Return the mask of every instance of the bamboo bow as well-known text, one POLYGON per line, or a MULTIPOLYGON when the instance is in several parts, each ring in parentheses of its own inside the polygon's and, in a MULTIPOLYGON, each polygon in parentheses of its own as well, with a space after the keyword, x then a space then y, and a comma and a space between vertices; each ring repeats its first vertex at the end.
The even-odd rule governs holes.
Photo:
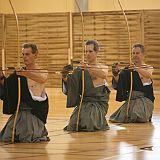
MULTIPOLYGON (((77 121, 76 126, 76 130, 78 133, 79 128, 80 114, 82 106, 83 99, 84 95, 84 87, 85 83, 84 78, 84 69, 82 69, 82 90, 81 99, 78 112, 77 121)), ((81 23, 82 27, 81 25, 82 29, 82 62, 84 62, 84 21, 83 14, 79 5, 77 1, 78 0, 75 0, 77 6, 79 10, 81 17, 81 23)))
MULTIPOLYGON (((118 3, 123 13, 123 14, 126 24, 128 36, 129 51, 129 63, 132 64, 132 58, 131 45, 131 41, 130 30, 127 17, 124 10, 122 5, 121 0, 118 0, 118 3)), ((131 98, 132 92, 133 78, 133 74, 131 69, 130 71, 130 89, 128 101, 128 105, 126 115, 126 123, 128 120, 128 113, 130 105, 131 98)))
MULTIPOLYGON (((13 124, 12 134, 12 138, 11 142, 14 143, 15 140, 14 139, 16 123, 19 110, 20 105, 21 93, 21 86, 20 77, 18 77, 18 98, 16 110, 15 116, 13 124)), ((19 47, 20 49, 19 42, 19 26, 18 17, 16 12, 11 1, 12 0, 9 0, 10 5, 12 9, 13 13, 15 17, 16 22, 17 34, 17 59, 18 57, 17 62, 17 67, 20 67, 20 56, 19 47)))

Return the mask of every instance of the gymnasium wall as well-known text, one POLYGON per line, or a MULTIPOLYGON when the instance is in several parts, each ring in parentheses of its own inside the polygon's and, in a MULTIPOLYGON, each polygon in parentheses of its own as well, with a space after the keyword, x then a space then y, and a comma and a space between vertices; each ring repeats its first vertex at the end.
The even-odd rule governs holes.
MULTIPOLYGON (((77 11, 77 7, 74 0, 57 0, 59 1, 51 0, 11 0, 18 15, 20 30, 20 44, 27 42, 33 42, 37 44, 39 48, 39 63, 43 68, 50 69, 52 73, 49 74, 49 79, 47 85, 49 87, 61 87, 61 76, 58 74, 54 74, 53 71, 61 71, 62 67, 68 63, 68 54, 70 46, 70 32, 73 31, 73 58, 76 60, 81 60, 82 56, 82 43, 81 24, 80 15, 77 11), (72 29, 70 29, 70 16, 69 12, 72 12, 72 29)), ((86 2, 88 7, 84 9, 89 11, 84 13, 85 40, 92 38, 98 40, 101 47, 99 55, 99 61, 104 64, 109 65, 110 72, 109 73, 109 83, 111 80, 111 63, 118 61, 123 61, 128 62, 129 60, 128 36, 125 22, 117 0, 78 0, 78 1, 82 7, 86 2)), ((155 89, 160 91, 160 51, 159 47, 160 41, 160 32, 159 28, 160 24, 160 0, 121 0, 122 3, 127 15, 130 28, 131 38, 132 43, 139 42, 145 44, 146 51, 145 62, 155 67, 153 78, 155 89)), ((17 65, 17 57, 16 26, 14 17, 10 6, 8 0, 0 0, 0 50, 2 47, 2 41, 3 37, 6 37, 5 44, 6 58, 5 62, 8 67, 17 65), (6 32, 4 34, 3 21, 5 25, 6 32)), ((2 57, 0 55, 0 66, 2 57)), ((21 60, 21 66, 22 64, 22 58, 21 60)))
MULTIPOLYGON (((39 62, 42 67, 52 71, 49 75, 49 79, 47 85, 49 87, 61 87, 61 76, 58 74, 54 74, 53 71, 61 71, 62 67, 68 63, 68 52, 70 40, 70 29, 69 13, 65 12, 61 12, 57 13, 44 13, 22 14, 18 14, 20 29, 20 44, 27 42, 33 42, 37 44, 39 48, 39 62)), ((118 61, 118 62, 122 61, 129 62, 129 52, 128 35, 124 18, 121 11, 106 11, 104 12, 88 12, 84 13, 85 40, 90 39, 98 39, 101 49, 98 57, 100 62, 106 65, 109 65, 109 77, 108 81, 111 82, 111 64, 118 61)), ((145 62, 155 67, 153 78, 154 84, 156 90, 160 90, 160 50, 159 46, 160 42, 160 32, 159 28, 160 24, 160 10, 131 10, 126 12, 130 28, 131 38, 132 44, 138 42, 143 43, 146 49, 145 62)), ((5 14, 6 34, 6 41, 5 45, 6 51, 6 67, 11 67, 17 65, 17 54, 16 33, 16 29, 15 20, 13 14, 5 14)), ((72 17, 73 45, 73 58, 80 61, 82 58, 82 43, 81 22, 79 13, 72 13, 72 17)), ((0 42, 2 41, 2 27, 0 27, 0 42)), ((2 24, 2 13, 0 16, 0 24, 2 24)), ((2 43, 0 43, 0 47, 1 49, 2 43)), ((0 63, 1 66, 1 60, 0 63)))
MULTIPOLYGON (((77 11, 77 6, 76 8, 75 0, 26 0, 12 0, 12 2, 18 14, 19 13, 43 13, 62 12, 67 12, 71 11, 73 12, 77 11)), ((78 2, 82 4, 81 6, 86 3, 88 4, 88 11, 111 11, 120 10, 120 8, 118 4, 118 0, 78 0, 78 2)), ((121 0, 125 10, 134 10, 153 9, 160 9, 160 1, 158 0, 121 0)), ((9 4, 8 0, 0 0, 0 13, 12 13, 12 11, 9 5, 9 4)))

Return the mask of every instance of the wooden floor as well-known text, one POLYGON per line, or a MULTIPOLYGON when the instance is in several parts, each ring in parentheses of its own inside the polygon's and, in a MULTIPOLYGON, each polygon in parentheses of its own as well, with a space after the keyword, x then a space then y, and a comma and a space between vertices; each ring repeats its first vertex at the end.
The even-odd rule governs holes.
MULTIPOLYGON (((51 141, 47 143, 27 144, 10 144, 0 143, 0 160, 61 160, 81 160, 79 159, 88 160, 160 160, 160 92, 155 92, 156 96, 155 104, 155 108, 152 123, 136 124, 110 124, 110 130, 102 132, 95 132, 85 133, 87 132, 69 133, 65 132, 62 130, 64 126, 66 126, 70 114, 73 109, 65 109, 65 96, 61 94, 61 89, 47 89, 50 101, 50 109, 49 113, 47 126, 49 134, 51 141)), ((110 98, 110 106, 106 119, 110 116, 121 103, 115 102, 115 92, 113 91, 110 98)), ((7 119, 8 116, 0 114, 0 128, 1 130, 7 119)))

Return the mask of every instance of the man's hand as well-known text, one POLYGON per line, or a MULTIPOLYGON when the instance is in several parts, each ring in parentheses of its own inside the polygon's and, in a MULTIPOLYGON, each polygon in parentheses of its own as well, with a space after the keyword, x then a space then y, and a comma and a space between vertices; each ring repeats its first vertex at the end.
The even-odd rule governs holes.
POLYGON ((25 76, 26 71, 25 70, 24 68, 20 67, 16 67, 15 70, 17 75, 24 76, 25 76))
POLYGON ((3 76, 4 78, 4 75, 2 71, 0 71, 0 80, 3 76))
POLYGON ((67 81, 67 74, 72 71, 73 71, 73 66, 71 65, 68 65, 64 66, 61 72, 62 74, 62 79, 65 81, 67 81))
POLYGON ((4 81, 5 77, 2 71, 0 71, 0 85, 3 85, 4 83, 4 81))
POLYGON ((81 62, 80 65, 81 69, 88 69, 89 67, 88 63, 86 62, 81 62))
POLYGON ((128 66, 127 64, 125 68, 131 70, 129 71, 134 71, 136 68, 135 64, 128 64, 128 66))

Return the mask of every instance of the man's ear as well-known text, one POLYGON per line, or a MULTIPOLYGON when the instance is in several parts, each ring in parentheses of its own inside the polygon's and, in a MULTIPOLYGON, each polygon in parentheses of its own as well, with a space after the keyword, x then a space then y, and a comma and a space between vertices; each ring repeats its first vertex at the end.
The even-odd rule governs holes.
POLYGON ((38 53, 36 53, 34 54, 36 59, 37 59, 38 55, 38 53))

